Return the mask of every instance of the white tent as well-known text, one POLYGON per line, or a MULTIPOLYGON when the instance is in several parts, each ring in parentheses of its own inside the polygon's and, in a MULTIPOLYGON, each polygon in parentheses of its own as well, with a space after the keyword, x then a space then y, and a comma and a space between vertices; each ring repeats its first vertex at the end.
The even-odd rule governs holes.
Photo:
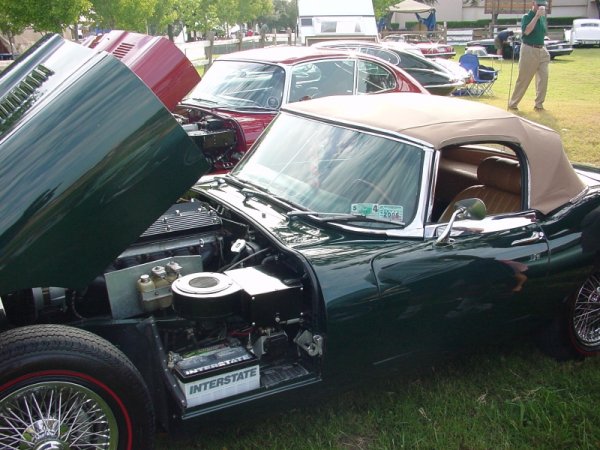
POLYGON ((387 9, 391 12, 400 13, 424 13, 428 12, 435 11, 435 8, 429 5, 412 0, 406 0, 391 6, 387 9))
POLYGON ((413 0, 405 0, 389 7, 388 10, 393 13, 391 20, 392 23, 398 23, 401 28, 405 28, 406 18, 405 14, 416 14, 418 18, 418 13, 428 13, 435 24, 435 7, 413 0))

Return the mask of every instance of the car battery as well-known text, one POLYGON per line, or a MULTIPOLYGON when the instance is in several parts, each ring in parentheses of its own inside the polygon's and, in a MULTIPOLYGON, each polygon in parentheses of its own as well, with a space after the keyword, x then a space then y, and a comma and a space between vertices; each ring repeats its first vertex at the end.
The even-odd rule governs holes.
POLYGON ((237 347, 220 346, 197 355, 191 356, 176 362, 173 368, 180 387, 184 392, 188 407, 192 407, 260 388, 260 377, 258 359, 243 347, 237 347))

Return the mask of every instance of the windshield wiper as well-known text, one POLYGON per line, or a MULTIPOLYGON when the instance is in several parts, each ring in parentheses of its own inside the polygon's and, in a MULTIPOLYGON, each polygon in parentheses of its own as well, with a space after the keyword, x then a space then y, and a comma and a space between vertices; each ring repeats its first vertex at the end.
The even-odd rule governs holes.
POLYGON ((356 222, 379 223, 391 224, 396 225, 399 227, 404 227, 407 225, 402 222, 398 222, 361 215, 346 213, 332 213, 312 211, 294 210, 287 213, 286 215, 291 219, 295 217, 307 216, 313 218, 319 222, 325 223, 332 222, 356 222))
POLYGON ((219 102, 217 101, 204 98, 187 98, 182 101, 182 104, 188 103, 197 104, 207 103, 210 104, 218 104, 219 102))
POLYGON ((240 191, 244 196, 244 204, 251 198, 258 198, 273 202, 279 206, 288 209, 297 207, 298 206, 286 199, 276 195, 268 191, 264 190, 258 190, 244 187, 240 191))
POLYGON ((245 105, 233 106, 232 104, 231 108, 234 108, 240 110, 251 110, 268 111, 272 112, 277 111, 277 110, 278 109, 274 108, 265 107, 257 105, 245 105))
POLYGON ((239 188, 243 196, 244 194, 244 204, 252 197, 269 201, 286 210, 299 207, 300 206, 291 201, 282 197, 276 195, 267 190, 248 181, 239 178, 229 173, 224 178, 226 182, 239 188))

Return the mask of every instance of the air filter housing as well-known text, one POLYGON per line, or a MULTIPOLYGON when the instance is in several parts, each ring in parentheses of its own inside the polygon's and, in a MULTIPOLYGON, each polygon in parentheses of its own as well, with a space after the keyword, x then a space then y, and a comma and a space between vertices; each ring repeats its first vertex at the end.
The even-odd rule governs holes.
POLYGON ((177 279, 172 283, 173 305, 175 309, 181 316, 196 319, 214 319, 223 318, 240 312, 241 306, 241 288, 227 274, 208 272, 201 272, 187 275, 177 279))

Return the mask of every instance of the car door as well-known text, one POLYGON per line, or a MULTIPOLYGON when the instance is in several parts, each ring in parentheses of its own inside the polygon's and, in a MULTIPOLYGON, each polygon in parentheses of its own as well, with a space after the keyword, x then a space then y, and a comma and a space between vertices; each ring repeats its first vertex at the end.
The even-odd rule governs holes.
POLYGON ((516 333, 530 326, 535 318, 535 312, 545 300, 542 294, 547 273, 548 257, 548 244, 533 211, 503 216, 493 216, 480 221, 456 222, 452 239, 441 244, 434 234, 422 243, 381 254, 374 259, 373 268, 380 290, 380 298, 376 321, 381 344, 373 355, 373 363, 383 363, 399 359, 461 349, 468 345, 516 333))

